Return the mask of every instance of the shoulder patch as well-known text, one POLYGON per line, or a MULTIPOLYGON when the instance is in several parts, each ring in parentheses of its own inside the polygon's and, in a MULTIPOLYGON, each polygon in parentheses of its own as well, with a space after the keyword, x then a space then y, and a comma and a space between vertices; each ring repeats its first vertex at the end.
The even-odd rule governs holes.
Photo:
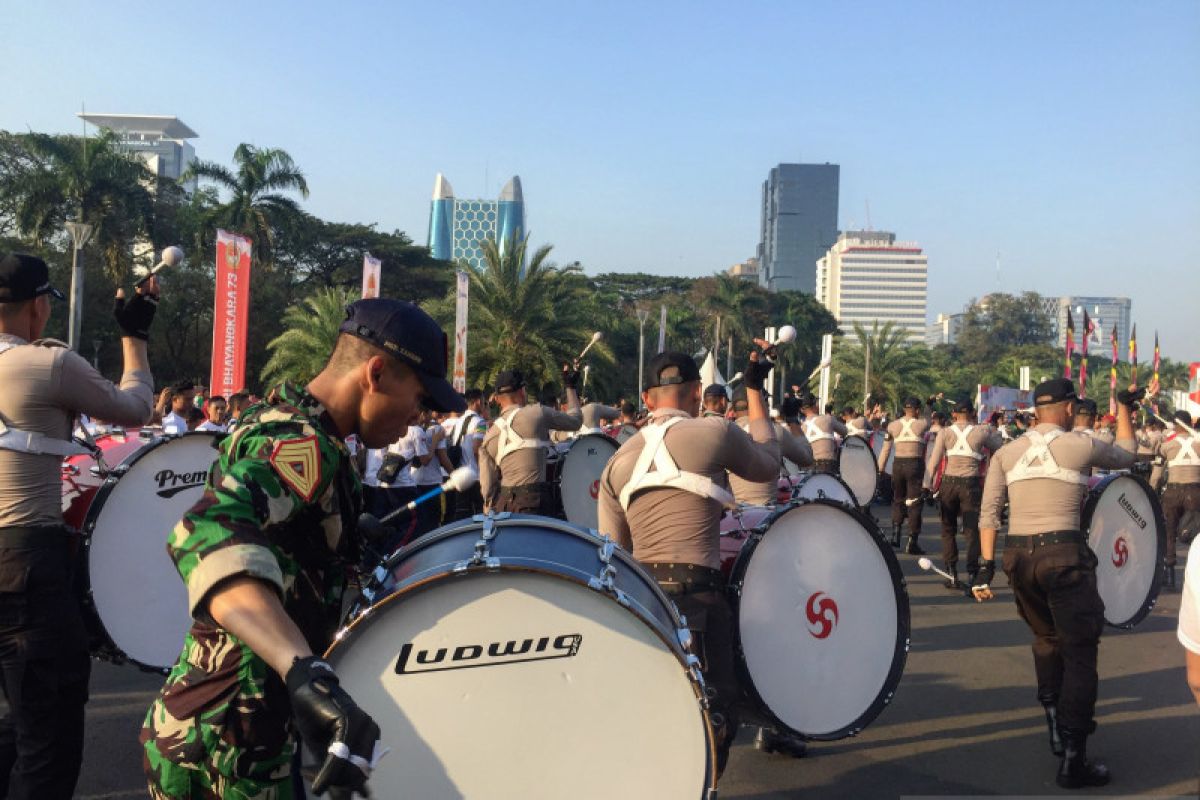
POLYGON ((321 463, 318 439, 315 434, 306 437, 283 440, 276 445, 269 459, 270 463, 282 480, 306 502, 311 501, 314 493, 321 480, 321 463))

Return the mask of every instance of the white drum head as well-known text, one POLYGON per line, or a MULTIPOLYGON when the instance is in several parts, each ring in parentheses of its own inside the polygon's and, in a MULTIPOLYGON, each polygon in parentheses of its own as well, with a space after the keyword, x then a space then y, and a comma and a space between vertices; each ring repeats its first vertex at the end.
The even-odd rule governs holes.
POLYGON ((895 555, 869 528, 859 513, 823 500, 788 508, 771 522, 760 540, 744 548, 733 576, 741 591, 736 612, 743 663, 752 687, 769 713, 789 729, 812 739, 837 739, 856 734, 880 713, 892 697, 903 671, 910 633, 908 597, 895 555))
POLYGON ((1131 628, 1143 619, 1154 606, 1160 588, 1162 555, 1165 549, 1165 526, 1159 501, 1143 480, 1131 475, 1113 475, 1100 482, 1089 495, 1084 508, 1082 524, 1088 534, 1088 542, 1098 561, 1096 569, 1097 587, 1105 606, 1105 621, 1114 627, 1131 628))
POLYGON ((707 731, 694 686, 675 655, 647 625, 606 596, 546 573, 505 571, 455 577, 385 599, 341 636, 328 655, 348 693, 381 725, 383 742, 393 750, 371 777, 370 785, 376 797, 528 799, 671 798, 694 800, 704 796, 709 757, 707 731), (649 724, 657 734, 638 735, 649 724))
POLYGON ((217 456, 218 434, 196 432, 150 444, 126 461, 129 469, 104 488, 89 510, 87 563, 90 591, 97 615, 112 643, 129 659, 146 667, 166 669, 175 663, 191 623, 186 588, 166 550, 169 535, 188 509, 201 497, 208 473, 217 456))
POLYGON ((793 493, 793 498, 807 500, 828 499, 852 505, 857 505, 854 494, 846 484, 836 476, 825 473, 811 473, 798 482, 793 493))
POLYGON ((607 436, 596 434, 589 434, 575 439, 563 457, 560 474, 560 492, 567 521, 592 529, 598 528, 598 505, 599 483, 603 470, 618 448, 617 444, 607 436))
POLYGON ((841 478, 851 490, 858 506, 863 507, 868 506, 876 493, 878 474, 875 455, 865 440, 857 436, 850 436, 843 441, 839 457, 839 466, 841 478))

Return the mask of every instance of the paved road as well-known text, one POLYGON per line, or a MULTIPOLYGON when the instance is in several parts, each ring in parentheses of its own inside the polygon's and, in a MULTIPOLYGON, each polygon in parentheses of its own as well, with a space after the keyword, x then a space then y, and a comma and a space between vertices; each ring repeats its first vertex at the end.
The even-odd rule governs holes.
MULTIPOLYGON (((1053 784, 1056 761, 1046 746, 1042 712, 1036 701, 1028 630, 1019 619, 1006 587, 997 600, 980 606, 945 591, 939 580, 921 572, 912 557, 901 557, 912 603, 912 647, 895 700, 861 736, 837 742, 812 744, 809 757, 799 760, 755 752, 747 730, 736 745, 721 787, 721 798, 751 800, 782 798, 896 798, 915 795, 1068 795, 1053 784)), ((1088 792, 1097 795, 1197 796, 1200 786, 1200 713, 1185 684, 1183 654, 1174 634, 1180 594, 1163 594, 1154 613, 1133 632, 1108 631, 1101 644, 1099 730, 1089 743, 1090 751, 1106 758, 1116 777, 1109 788, 1088 792)), ((88 742, 78 796, 84 800, 143 798, 137 732, 159 679, 130 669, 96 664, 88 713, 88 742)), ((926 531, 937 531, 933 517, 926 516, 926 531)), ((937 536, 925 534, 931 548, 937 536)))

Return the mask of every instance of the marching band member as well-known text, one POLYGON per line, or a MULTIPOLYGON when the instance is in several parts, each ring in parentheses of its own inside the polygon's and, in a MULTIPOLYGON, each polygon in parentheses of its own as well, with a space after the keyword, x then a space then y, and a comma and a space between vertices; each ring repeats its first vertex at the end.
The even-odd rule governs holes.
POLYGON ((50 283, 48 265, 35 256, 11 254, 0 260, 0 612, 0 680, 7 702, 6 714, 0 720, 0 790, 0 797, 63 800, 73 797, 82 759, 90 658, 79 598, 73 589, 72 560, 75 533, 64 526, 62 514, 62 463, 65 456, 88 452, 70 440, 77 414, 84 413, 118 425, 139 426, 149 421, 154 408, 153 383, 147 356, 148 333, 157 307, 158 285, 153 278, 127 302, 119 291, 114 315, 121 332, 124 369, 119 389, 104 378, 87 361, 60 342, 41 338, 52 311, 51 298, 65 299, 50 283))
POLYGON ((812 394, 805 394, 800 397, 799 401, 803 417, 801 421, 804 435, 812 449, 814 461, 813 472, 838 475, 839 471, 837 435, 844 438, 848 435, 848 429, 841 421, 828 414, 819 414, 817 409, 818 401, 812 394))
POLYGON ((904 416, 890 423, 886 428, 885 442, 878 458, 878 467, 881 472, 885 469, 890 452, 895 446, 895 454, 892 470, 893 496, 892 519, 892 544, 899 548, 902 528, 906 517, 909 524, 909 536, 904 552, 911 555, 923 555, 924 551, 918 544, 922 523, 922 486, 924 471, 925 435, 928 425, 925 419, 920 418, 921 402, 915 397, 908 397, 903 402, 904 416))
POLYGON ((776 479, 779 467, 779 445, 761 392, 771 364, 754 352, 745 371, 749 435, 731 421, 713 417, 696 419, 701 403, 700 373, 693 359, 684 353, 664 352, 655 356, 648 367, 648 386, 642 395, 651 416, 641 432, 626 442, 608 463, 601 478, 598 528, 632 553, 674 601, 690 626, 708 688, 715 693, 710 703, 718 746, 718 774, 723 770, 738 726, 737 707, 742 692, 734 668, 733 619, 720 566, 719 525, 723 510, 735 502, 727 487, 727 471, 747 480, 760 482, 776 479))
POLYGON ((636 414, 636 409, 632 403, 626 401, 621 404, 621 412, 617 430, 614 437, 618 443, 623 443, 634 436, 639 431, 639 426, 636 414))
MULTIPOLYGON (((780 422, 772 421, 781 456, 779 473, 772 479, 767 481, 747 481, 731 472, 729 476, 729 483, 736 501, 740 504, 765 506, 777 503, 778 483, 778 476, 787 474, 784 458, 789 460, 801 469, 809 467, 813 464, 812 448, 804 438, 795 436, 780 422)), ((733 407, 736 424, 745 431, 750 432, 749 402, 745 387, 740 387, 734 392, 733 407)))
POLYGON ((870 423, 864 415, 856 411, 853 407, 847 406, 842 411, 840 416, 846 428, 848 436, 858 436, 867 440, 872 432, 872 427, 870 423))
POLYGON ((1038 424, 1018 440, 1000 449, 992 459, 985 483, 981 521, 981 566, 972 590, 978 601, 991 599, 996 533, 1006 497, 1010 504, 1009 528, 1004 543, 1003 566, 1021 617, 1034 632, 1033 653, 1039 700, 1045 709, 1052 751, 1062 759, 1056 780, 1063 789, 1106 785, 1109 780, 1108 768, 1087 760, 1086 739, 1095 730, 1094 713, 1098 685, 1097 660, 1099 639, 1104 627, 1104 605, 1097 590, 1095 569, 1097 560, 1080 528, 1080 504, 1087 490, 1086 470, 1091 467, 1114 469, 1130 468, 1136 458, 1130 407, 1143 393, 1135 390, 1121 392, 1116 446, 1066 429, 1073 424, 1077 399, 1072 381, 1060 378, 1037 384, 1033 393, 1038 424))
POLYGON ((990 425, 975 425, 975 409, 969 400, 963 400, 953 408, 954 423, 938 432, 927 458, 923 488, 929 490, 942 458, 946 456, 946 466, 939 489, 939 500, 942 529, 942 558, 946 571, 953 576, 945 585, 956 592, 961 586, 957 576, 958 549, 957 540, 958 517, 962 517, 962 531, 967 544, 967 570, 969 581, 972 586, 979 568, 979 520, 982 496, 981 464, 987 457, 987 452, 994 453, 1005 443, 1000 433, 990 425))
POLYGON ((619 409, 596 402, 590 402, 582 406, 581 411, 582 424, 578 430, 578 435, 583 435, 604 432, 600 422, 604 420, 614 420, 620 417, 621 413, 619 409))
POLYGON ((486 510, 552 515, 553 495, 546 476, 546 457, 550 431, 576 431, 583 424, 577 391, 580 375, 576 368, 564 364, 563 374, 568 410, 560 411, 541 405, 527 406, 527 393, 523 372, 515 369, 502 371, 498 376, 495 397, 501 411, 484 438, 480 451, 480 486, 486 510))
MULTIPOLYGON (((1165 586, 1172 589, 1176 588, 1177 541, 1182 518, 1186 512, 1200 511, 1200 442, 1190 429, 1194 423, 1188 412, 1180 410, 1174 414, 1175 434, 1159 443, 1156 454, 1165 462, 1166 485, 1161 497, 1161 503, 1167 527, 1167 546, 1164 563, 1164 578, 1165 586)), ((1155 466, 1150 483, 1156 486, 1161 480, 1163 466, 1155 466)))
POLYGON ((724 385, 713 383, 704 388, 702 400, 703 406, 702 417, 717 417, 724 418, 728 411, 728 396, 724 385))

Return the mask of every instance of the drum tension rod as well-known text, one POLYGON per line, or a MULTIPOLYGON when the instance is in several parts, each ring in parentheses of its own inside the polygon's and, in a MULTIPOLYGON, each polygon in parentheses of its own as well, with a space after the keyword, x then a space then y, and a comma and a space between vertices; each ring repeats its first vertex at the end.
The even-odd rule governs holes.
POLYGON ((597 576, 593 577, 589 580, 589 589, 606 592, 612 594, 620 605, 630 607, 630 600, 623 591, 616 587, 613 579, 618 572, 612 564, 612 557, 615 551, 615 542, 605 534, 597 551, 601 564, 601 568, 597 576))
POLYGON ((456 564, 453 571, 457 573, 463 572, 473 567, 484 567, 490 569, 499 569, 501 565, 499 558, 491 556, 490 547, 497 534, 496 521, 505 519, 509 516, 508 512, 496 515, 489 512, 484 518, 480 538, 475 542, 473 555, 469 561, 463 561, 456 564))

